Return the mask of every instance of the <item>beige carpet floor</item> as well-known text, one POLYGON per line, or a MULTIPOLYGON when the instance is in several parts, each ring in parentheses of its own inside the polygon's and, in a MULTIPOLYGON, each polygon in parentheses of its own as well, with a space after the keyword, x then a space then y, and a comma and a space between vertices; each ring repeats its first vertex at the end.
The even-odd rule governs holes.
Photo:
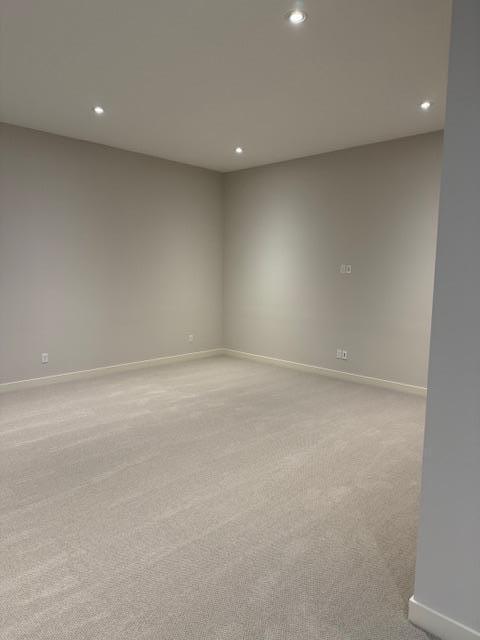
POLYGON ((341 640, 425 640, 428 636, 407 622, 407 601, 413 590, 415 538, 425 400, 416 397, 225 357, 202 360, 0 395, 0 639, 5 640, 156 640, 341 640))

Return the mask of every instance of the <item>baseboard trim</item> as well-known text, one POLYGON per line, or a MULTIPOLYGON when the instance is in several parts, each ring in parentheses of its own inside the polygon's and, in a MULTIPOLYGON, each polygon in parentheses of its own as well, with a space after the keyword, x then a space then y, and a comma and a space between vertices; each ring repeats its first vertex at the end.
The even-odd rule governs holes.
POLYGON ((224 353, 229 356, 263 362, 278 366, 284 367, 346 381, 374 386, 421 396, 425 397, 427 392, 426 388, 393 381, 390 381, 362 375, 330 369, 314 365, 305 364, 263 355, 253 354, 237 350, 226 348, 224 353))
POLYGON ((447 616, 420 603, 415 600, 413 595, 409 601, 409 620, 415 625, 436 636, 442 640, 480 640, 480 632, 468 627, 457 621, 452 619, 447 616))
POLYGON ((145 360, 118 364, 86 370, 68 372, 24 380, 0 383, 0 394, 5 392, 36 387, 74 380, 78 380, 105 375, 118 372, 160 366, 171 363, 198 359, 221 355, 225 355, 238 358, 247 359, 325 376, 332 378, 394 390, 421 396, 426 396, 426 388, 393 381, 385 380, 326 368, 315 365, 300 363, 268 356, 260 355, 227 348, 215 348, 213 349, 161 357, 145 360))
POLYGON ((101 376, 119 372, 159 366, 182 361, 188 361, 225 354, 223 348, 212 349, 168 356, 163 356, 146 360, 112 365, 86 370, 68 372, 36 378, 24 380, 8 382, 0 384, 0 394, 6 392, 36 387, 69 381, 101 376))

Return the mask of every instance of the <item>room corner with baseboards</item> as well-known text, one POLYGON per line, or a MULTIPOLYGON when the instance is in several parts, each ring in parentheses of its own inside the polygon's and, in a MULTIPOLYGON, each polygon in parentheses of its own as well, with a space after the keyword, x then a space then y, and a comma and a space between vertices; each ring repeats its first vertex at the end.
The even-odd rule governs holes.
POLYGON ((208 640, 469 640, 480 639, 478 363, 480 311, 477 271, 479 216, 480 4, 475 0, 319 2, 179 2, 96 3, 95 8, 50 0, 27 7, 9 0, 2 5, 2 52, 0 110, 0 543, 1 639, 9 640, 203 639, 208 640))

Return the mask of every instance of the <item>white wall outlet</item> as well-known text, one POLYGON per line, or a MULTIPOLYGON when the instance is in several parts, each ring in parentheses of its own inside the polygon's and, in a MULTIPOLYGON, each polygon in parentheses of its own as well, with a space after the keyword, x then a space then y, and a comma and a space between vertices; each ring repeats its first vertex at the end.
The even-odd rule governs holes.
POLYGON ((41 354, 41 363, 44 364, 48 364, 49 358, 48 352, 47 354, 46 352, 41 354))
POLYGON ((343 350, 342 353, 341 359, 346 360, 348 359, 348 352, 347 350, 343 350))
POLYGON ((341 274, 345 274, 346 265, 345 264, 341 264, 340 267, 340 272, 341 274))
POLYGON ((189 343, 193 343, 194 339, 194 334, 189 334, 188 337, 188 341, 189 343))
POLYGON ((338 359, 342 359, 343 350, 341 348, 337 348, 336 353, 336 358, 338 359))
POLYGON ((346 265, 345 266, 345 273, 347 274, 351 274, 352 272, 352 265, 348 264, 346 265))

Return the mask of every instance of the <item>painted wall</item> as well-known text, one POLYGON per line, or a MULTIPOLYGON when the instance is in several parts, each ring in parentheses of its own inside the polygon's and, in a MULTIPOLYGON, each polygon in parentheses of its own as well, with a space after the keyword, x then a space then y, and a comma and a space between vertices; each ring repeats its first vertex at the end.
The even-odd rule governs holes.
POLYGON ((1 124, 0 141, 0 382, 29 378, 222 346, 222 229, 221 176, 213 172, 119 150, 1 124), (40 352, 49 352, 49 366, 41 366, 40 352), (186 340, 189 333, 196 335, 193 345, 186 340))
POLYGON ((128 152, 2 124, 0 131, 0 383, 222 346, 424 387, 426 382, 442 138, 439 132, 224 175, 128 152), (336 360, 336 347, 348 349, 349 361, 336 360), (339 275, 340 263, 352 264, 352 275, 339 275), (40 363, 40 353, 50 353, 47 367, 40 363), (189 333, 196 335, 193 345, 186 340, 189 333))
POLYGON ((426 387, 442 146, 442 133, 433 133, 227 174, 225 186, 225 341, 228 348, 426 387), (348 349, 349 361, 336 360, 336 347, 348 349), (339 268, 341 263, 352 264, 352 275, 340 275, 339 268))
MULTIPOLYGON (((479 254, 480 226, 480 72, 480 3, 476 0, 454 0, 447 109, 444 162, 440 207, 436 276, 434 294, 432 334, 420 522, 415 591, 415 601, 477 631, 476 637, 480 637, 480 299, 479 254)), ((452 634, 443 637, 474 638, 457 628, 452 634)))

